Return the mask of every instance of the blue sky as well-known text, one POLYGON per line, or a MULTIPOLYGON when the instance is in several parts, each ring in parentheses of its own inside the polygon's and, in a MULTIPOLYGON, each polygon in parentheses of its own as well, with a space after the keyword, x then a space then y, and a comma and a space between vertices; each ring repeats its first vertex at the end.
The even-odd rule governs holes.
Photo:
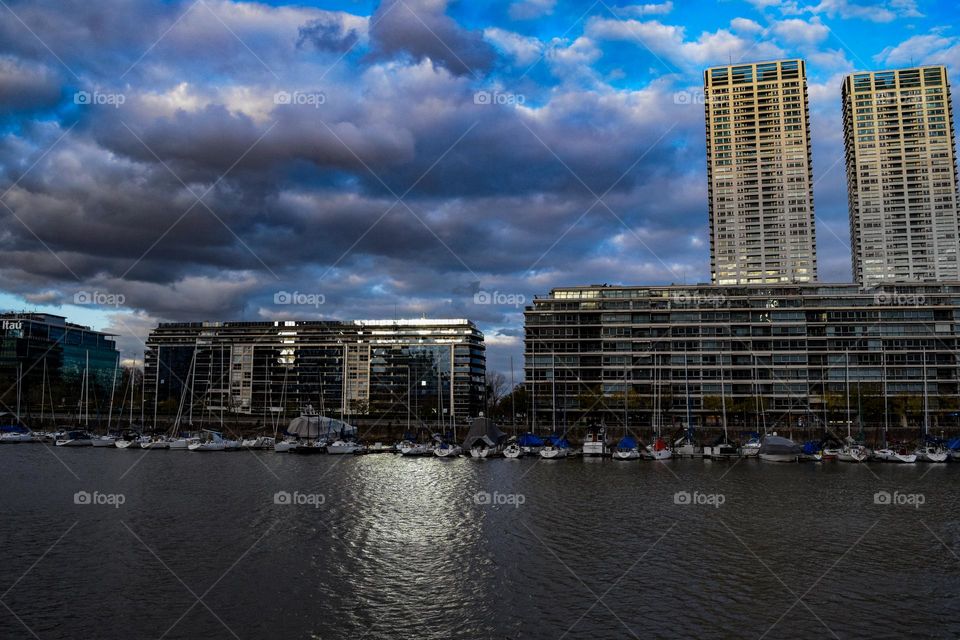
POLYGON ((491 369, 505 370, 511 354, 519 364, 523 300, 570 284, 702 282, 709 279, 703 109, 698 100, 702 70, 709 65, 784 57, 804 57, 809 73, 820 280, 851 280, 840 108, 840 81, 854 70, 946 63, 956 85, 960 59, 955 3, 901 0, 868 3, 851 0, 633 3, 552 1, 452 2, 441 0, 302 2, 32 0, 0 6, 0 206, 3 219, 0 307, 47 310, 118 334, 126 357, 139 358, 146 333, 161 320, 470 317, 487 335, 491 369), (477 292, 497 293, 492 304, 477 304, 477 292))

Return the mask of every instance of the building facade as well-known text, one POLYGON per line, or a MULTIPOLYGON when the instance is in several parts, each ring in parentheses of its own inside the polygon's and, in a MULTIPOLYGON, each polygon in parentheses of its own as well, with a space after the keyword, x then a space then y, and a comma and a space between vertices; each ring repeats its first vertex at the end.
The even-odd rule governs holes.
POLYGON ((145 358, 146 411, 168 416, 179 411, 184 418, 227 413, 290 418, 306 412, 345 417, 368 415, 406 416, 408 411, 424 420, 436 420, 438 416, 460 420, 480 414, 485 376, 485 352, 483 335, 471 321, 461 319, 394 320, 161 323, 147 338, 145 358))
POLYGON ((732 65, 709 68, 704 73, 707 166, 711 245, 711 276, 713 284, 769 284, 816 281, 817 273, 810 132, 805 63, 801 60, 783 60, 771 62, 732 65))
POLYGON ((853 274, 856 281, 866 286, 884 282, 907 281, 947 281, 960 279, 960 225, 957 202, 957 180, 951 98, 946 68, 941 65, 896 70, 857 73, 847 76, 843 82, 842 94, 853 274))
POLYGON ((933 422, 955 421, 960 401, 960 282, 941 284, 896 285, 866 291, 854 284, 814 284, 740 287, 694 286, 591 286, 557 288, 525 309, 525 373, 536 421, 543 427, 585 418, 615 425, 626 419, 634 426, 650 425, 656 414, 664 425, 686 424, 688 409, 693 425, 716 425, 724 412, 730 424, 753 429, 855 423, 858 415, 874 425, 887 422, 892 426, 919 425, 925 386, 933 422))
POLYGON ((42 313, 22 313, 10 312, 0 314, 0 373, 5 381, 14 381, 22 371, 24 388, 39 400, 45 375, 48 394, 55 387, 58 402, 65 398, 78 398, 84 373, 88 370, 90 385, 109 392, 119 360, 114 335, 93 330, 89 327, 68 322, 65 317, 42 313))

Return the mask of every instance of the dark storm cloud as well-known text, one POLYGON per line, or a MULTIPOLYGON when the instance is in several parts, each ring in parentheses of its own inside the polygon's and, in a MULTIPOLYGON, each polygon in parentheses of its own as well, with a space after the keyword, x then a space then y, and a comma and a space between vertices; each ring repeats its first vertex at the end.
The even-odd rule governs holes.
MULTIPOLYGON (((37 301, 70 300, 77 289, 121 293, 126 308, 115 312, 110 326, 122 334, 124 317, 134 332, 159 319, 470 317, 481 323, 499 348, 515 348, 522 306, 476 305, 473 294, 494 290, 530 299, 556 285, 589 282, 702 280, 706 218, 702 175, 702 110, 676 108, 668 85, 623 92, 598 83, 548 86, 496 77, 492 49, 476 34, 446 16, 444 1, 382 4, 371 17, 251 4, 80 4, 69 7, 72 22, 43 2, 14 7, 65 64, 4 22, 0 51, 30 98, 24 109, 56 113, 53 119, 14 112, 14 126, 0 141, 0 175, 11 212, 0 206, 3 288, 37 301), (274 304, 277 291, 322 292, 326 302, 318 307, 292 308, 274 304), (82 89, 123 95, 122 105, 73 105, 72 92, 82 89), (477 92, 522 95, 520 103, 484 103, 477 92), (352 46, 358 55, 337 59, 352 46)), ((582 63, 580 55, 560 55, 572 43, 554 43, 564 73, 582 63)))
POLYGON ((445 14, 446 0, 384 0, 371 17, 370 35, 375 57, 392 57, 399 53, 408 54, 416 60, 427 58, 436 62, 458 75, 469 74, 477 75, 488 69, 495 59, 492 47, 484 41, 481 34, 466 30, 445 14))
POLYGON ((351 50, 359 42, 360 34, 357 29, 348 29, 340 22, 326 17, 310 21, 299 30, 298 46, 311 46, 319 50, 333 51, 342 53, 351 50))

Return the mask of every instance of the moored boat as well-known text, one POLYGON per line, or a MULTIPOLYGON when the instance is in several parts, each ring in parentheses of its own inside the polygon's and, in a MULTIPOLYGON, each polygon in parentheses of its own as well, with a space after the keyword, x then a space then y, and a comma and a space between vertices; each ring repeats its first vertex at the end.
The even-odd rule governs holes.
POLYGON ((79 447, 92 446, 92 439, 91 435, 84 431, 72 430, 64 433, 55 440, 55 445, 59 447, 79 447))
POLYGON ((361 450, 361 446, 357 443, 353 441, 338 440, 335 441, 327 445, 326 449, 327 453, 331 455, 354 454, 361 450))
POLYGON ((612 456, 614 460, 636 460, 641 457, 637 441, 632 436, 626 435, 619 440, 613 449, 612 456))
POLYGON ((559 436, 550 436, 547 440, 546 444, 539 452, 541 458, 548 459, 555 459, 568 457, 571 453, 571 448, 569 443, 566 439, 559 436))
POLYGON ((774 462, 798 462, 801 452, 801 447, 788 438, 779 436, 775 431, 774 433, 764 436, 758 455, 759 459, 763 461, 774 462))

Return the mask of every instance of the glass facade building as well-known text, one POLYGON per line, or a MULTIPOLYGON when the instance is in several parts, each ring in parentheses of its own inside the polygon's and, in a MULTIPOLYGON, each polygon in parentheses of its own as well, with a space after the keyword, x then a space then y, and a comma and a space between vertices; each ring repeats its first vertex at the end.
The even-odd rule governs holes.
POLYGON ((44 370, 50 385, 64 384, 63 394, 79 397, 80 383, 88 363, 90 384, 109 391, 120 358, 113 335, 93 330, 89 327, 68 322, 64 317, 49 314, 9 312, 0 314, 0 334, 2 338, 0 349, 0 371, 5 379, 14 380, 19 368, 23 370, 24 386, 36 390, 38 398, 44 370), (71 394, 70 385, 76 386, 71 394))
POLYGON ((559 288, 525 308, 525 375, 539 423, 561 422, 587 413, 618 425, 626 404, 634 424, 649 425, 654 412, 666 416, 665 424, 685 423, 688 406, 695 425, 716 421, 724 405, 733 424, 746 414, 749 427, 806 424, 843 421, 848 409, 846 390, 851 389, 854 415, 870 408, 875 421, 885 415, 896 427, 909 405, 912 425, 922 418, 915 413, 926 388, 933 419, 955 422, 960 400, 960 283, 886 286, 868 291, 853 284, 818 284, 740 287, 696 286, 594 286, 559 288))
POLYGON ((190 414, 231 412, 256 416, 281 414, 292 417, 308 411, 334 416, 406 416, 408 410, 424 419, 436 420, 438 415, 462 420, 480 414, 486 365, 483 335, 471 321, 460 319, 395 320, 161 323, 149 336, 145 356, 145 388, 147 413, 155 409, 166 416, 176 412, 182 404, 182 411, 190 414))

